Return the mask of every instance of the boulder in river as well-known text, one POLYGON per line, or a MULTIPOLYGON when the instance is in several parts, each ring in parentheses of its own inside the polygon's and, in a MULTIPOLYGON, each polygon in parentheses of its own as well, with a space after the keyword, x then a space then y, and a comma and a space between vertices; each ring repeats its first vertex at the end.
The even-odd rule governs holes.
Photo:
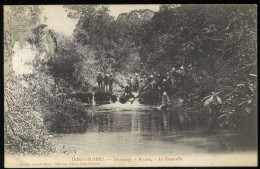
POLYGON ((74 99, 79 100, 84 103, 88 103, 91 104, 93 99, 93 94, 88 92, 74 92, 67 94, 67 97, 71 99, 74 99))
POLYGON ((123 96, 122 95, 119 99, 119 102, 123 104, 124 104, 128 101, 127 97, 123 96))
POLYGON ((145 104, 161 104, 161 101, 160 92, 148 91, 146 92, 142 92, 139 97, 138 101, 140 102, 138 103, 145 104))
POLYGON ((99 104, 109 104, 111 99, 112 102, 116 102, 117 100, 117 96, 111 93, 112 92, 97 91, 94 96, 95 102, 99 104))
POLYGON ((120 103, 125 104, 128 100, 129 102, 129 99, 136 97, 132 94, 133 95, 130 94, 125 96, 124 95, 120 96, 119 101, 120 103))
POLYGON ((92 93, 82 92, 77 94, 79 95, 78 96, 82 102, 91 104, 93 99, 93 94, 92 93))
POLYGON ((111 94, 110 99, 111 97, 111 101, 115 103, 117 100, 117 96, 113 94, 111 94))

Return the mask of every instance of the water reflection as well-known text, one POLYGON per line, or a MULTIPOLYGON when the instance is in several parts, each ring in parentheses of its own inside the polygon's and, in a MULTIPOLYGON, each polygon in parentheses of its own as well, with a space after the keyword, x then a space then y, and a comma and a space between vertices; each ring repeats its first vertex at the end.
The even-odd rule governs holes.
POLYGON ((121 132, 144 133, 142 132, 154 133, 158 132, 163 133, 172 133, 173 131, 180 130, 191 127, 196 125, 192 122, 196 119, 191 120, 189 119, 193 119, 186 113, 181 112, 180 110, 172 111, 161 111, 156 108, 146 107, 146 109, 140 106, 139 109, 134 108, 134 106, 128 109, 127 106, 121 109, 110 109, 105 105, 99 107, 99 109, 95 115, 93 119, 90 120, 87 131, 93 131, 98 127, 98 132, 121 132))
POLYGON ((130 103, 124 104, 117 103, 104 105, 97 105, 93 118, 88 121, 88 127, 85 133, 77 134, 65 134, 58 138, 61 143, 69 143, 73 145, 76 151, 84 154, 89 153, 120 153, 133 154, 168 153, 183 153, 228 152, 250 150, 256 149, 254 145, 248 145, 248 141, 246 137, 240 135, 234 132, 226 131, 222 131, 212 135, 206 134, 203 130, 203 125, 198 127, 198 122, 199 116, 195 116, 191 113, 184 113, 183 110, 179 109, 172 111, 160 111, 157 106, 151 106, 141 105, 137 102, 132 105, 130 103))

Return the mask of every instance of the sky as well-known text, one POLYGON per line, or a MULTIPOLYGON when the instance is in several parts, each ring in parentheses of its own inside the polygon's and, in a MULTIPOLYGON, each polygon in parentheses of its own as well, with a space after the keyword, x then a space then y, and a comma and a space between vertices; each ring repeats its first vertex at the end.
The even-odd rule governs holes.
MULTIPOLYGON (((62 5, 46 5, 48 6, 43 6, 44 8, 41 18, 41 19, 47 26, 48 24, 48 28, 54 29, 57 32, 62 33, 68 36, 71 36, 75 27, 77 23, 77 20, 69 18, 67 18, 67 13, 63 7, 62 5), (47 20, 45 19, 45 23, 44 20, 45 17, 47 20)), ((159 9, 159 5, 152 4, 152 5, 145 4, 141 4, 139 5, 109 5, 110 13, 110 15, 115 17, 116 18, 120 13, 124 13, 129 12, 133 10, 144 9, 150 9, 154 11, 158 11, 159 9)))
POLYGON ((129 12, 133 10, 144 9, 150 9, 154 11, 158 11, 159 9, 159 5, 154 5, 156 4, 151 5, 145 4, 142 4, 138 5, 110 5, 109 7, 110 11, 110 15, 114 16, 116 19, 117 17, 120 13, 124 13, 129 12))

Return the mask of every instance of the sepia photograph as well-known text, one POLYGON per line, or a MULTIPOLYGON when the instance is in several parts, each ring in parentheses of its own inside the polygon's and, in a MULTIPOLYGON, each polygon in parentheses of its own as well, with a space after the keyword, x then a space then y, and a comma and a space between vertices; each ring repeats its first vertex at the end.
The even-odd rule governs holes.
POLYGON ((42 168, 115 167, 211 167, 222 166, 226 167, 257 166, 258 162, 257 58, 257 5, 251 4, 115 4, 69 5, 3 5, 4 92, 4 168, 42 168))

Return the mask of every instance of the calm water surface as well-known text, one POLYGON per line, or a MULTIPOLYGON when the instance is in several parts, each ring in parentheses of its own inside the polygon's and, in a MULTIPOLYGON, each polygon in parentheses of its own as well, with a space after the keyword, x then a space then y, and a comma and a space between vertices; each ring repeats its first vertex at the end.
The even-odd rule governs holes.
POLYGON ((185 122, 173 112, 163 112, 158 110, 158 106, 141 105, 137 101, 133 104, 128 103, 124 104, 117 103, 102 105, 96 105, 95 108, 97 114, 95 118, 89 121, 87 131, 83 133, 67 134, 57 134, 54 138, 62 144, 70 146, 78 154, 86 155, 117 154, 125 154, 129 156, 134 155, 150 155, 154 154, 161 155, 173 154, 177 155, 209 153, 231 153, 245 151, 254 151, 254 146, 246 144, 249 142, 248 138, 234 131, 218 131, 212 135, 205 132, 205 128, 201 127, 199 128, 185 127, 185 122))

